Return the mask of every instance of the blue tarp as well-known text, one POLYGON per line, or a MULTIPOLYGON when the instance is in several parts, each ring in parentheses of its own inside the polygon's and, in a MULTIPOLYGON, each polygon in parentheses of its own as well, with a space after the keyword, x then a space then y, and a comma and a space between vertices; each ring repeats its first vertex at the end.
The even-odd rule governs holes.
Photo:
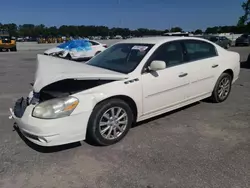
POLYGON ((78 39, 76 40, 72 40, 59 45, 57 47, 62 49, 72 51, 72 50, 81 51, 88 51, 92 49, 91 46, 91 42, 90 44, 89 40, 83 39, 78 39))

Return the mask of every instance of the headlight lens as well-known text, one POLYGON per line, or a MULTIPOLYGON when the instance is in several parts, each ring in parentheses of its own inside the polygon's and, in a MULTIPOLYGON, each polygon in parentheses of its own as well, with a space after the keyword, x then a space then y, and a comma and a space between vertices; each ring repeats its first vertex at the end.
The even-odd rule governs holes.
POLYGON ((68 116, 73 112, 77 105, 78 105, 79 101, 77 98, 71 96, 69 97, 54 99, 52 99, 41 103, 36 106, 33 111, 32 116, 35 117, 43 119, 54 119, 63 117, 68 116))

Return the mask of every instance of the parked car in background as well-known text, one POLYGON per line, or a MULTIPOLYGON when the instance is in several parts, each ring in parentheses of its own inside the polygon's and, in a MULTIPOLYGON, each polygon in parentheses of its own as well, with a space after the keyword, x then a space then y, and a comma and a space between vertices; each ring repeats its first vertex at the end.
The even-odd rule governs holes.
POLYGON ((249 46, 250 44, 250 35, 248 34, 244 34, 242 35, 235 40, 235 46, 249 46))
POLYGON ((88 59, 93 57, 99 53, 103 51, 107 48, 107 45, 94 40, 82 39, 78 40, 72 40, 61 44, 56 47, 49 49, 44 52, 44 55, 56 56, 59 57, 74 60, 88 59))
POLYGON ((119 141, 126 135, 133 124, 182 107, 203 99, 208 98, 217 104, 226 100, 230 93, 232 84, 238 79, 240 71, 240 57, 238 53, 226 50, 216 44, 204 39, 192 37, 148 37, 150 38, 130 39, 124 40, 110 47, 84 64, 67 60, 42 55, 38 55, 38 67, 34 84, 29 96, 19 99, 16 103, 14 109, 10 109, 11 114, 10 118, 14 118, 22 134, 31 141, 39 145, 46 146, 60 145, 88 139, 99 145, 110 145, 119 141))
POLYGON ((232 45, 232 41, 226 37, 224 36, 210 36, 208 39, 213 42, 226 49, 227 49, 232 45))

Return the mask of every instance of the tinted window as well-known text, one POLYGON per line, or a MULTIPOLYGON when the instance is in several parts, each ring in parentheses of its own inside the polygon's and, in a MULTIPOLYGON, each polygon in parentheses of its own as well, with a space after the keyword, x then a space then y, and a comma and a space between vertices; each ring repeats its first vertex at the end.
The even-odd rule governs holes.
POLYGON ((183 63, 183 58, 182 47, 180 43, 178 42, 170 42, 172 43, 167 43, 159 47, 154 54, 151 60, 151 62, 154 60, 158 60, 163 61, 165 62, 167 67, 175 66, 180 64, 183 63))
POLYGON ((217 37, 211 37, 209 40, 213 42, 217 42, 219 38, 217 37))
POLYGON ((248 34, 244 34, 240 36, 243 38, 248 38, 250 36, 248 34))
POLYGON ((103 68, 123 73, 129 73, 133 71, 139 64, 144 57, 152 47, 154 45, 152 44, 145 44, 125 43, 119 43, 121 44, 116 44, 108 48, 97 56, 88 61, 87 64, 94 66, 103 68))
POLYGON ((190 41, 186 41, 185 40, 184 45, 187 51, 187 56, 188 54, 189 61, 193 61, 201 59, 213 57, 218 55, 217 54, 215 47, 211 44, 203 41, 198 41, 192 40, 190 41))

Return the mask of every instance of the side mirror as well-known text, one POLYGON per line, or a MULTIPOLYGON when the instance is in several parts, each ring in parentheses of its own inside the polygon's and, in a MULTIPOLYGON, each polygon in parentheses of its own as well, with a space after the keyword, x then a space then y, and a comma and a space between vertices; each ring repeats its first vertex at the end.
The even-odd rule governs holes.
POLYGON ((154 71, 162 70, 166 68, 166 63, 164 61, 160 61, 157 60, 153 61, 152 61, 149 67, 149 70, 154 71))

